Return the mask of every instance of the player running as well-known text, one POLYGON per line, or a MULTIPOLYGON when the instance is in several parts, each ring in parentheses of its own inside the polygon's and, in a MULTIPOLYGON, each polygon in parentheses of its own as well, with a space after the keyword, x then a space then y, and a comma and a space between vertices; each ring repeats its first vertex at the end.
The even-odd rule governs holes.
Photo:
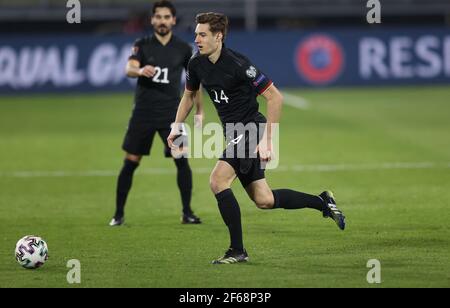
MULTIPOLYGON (((133 175, 143 156, 149 155, 154 137, 157 131, 165 145, 165 157, 172 157, 170 148, 165 143, 170 132, 170 125, 174 122, 180 97, 180 86, 182 71, 187 65, 192 55, 192 47, 178 38, 172 32, 172 28, 176 23, 176 9, 170 1, 159 1, 154 4, 151 22, 154 29, 154 36, 141 38, 135 42, 126 70, 129 77, 138 78, 135 96, 134 108, 122 147, 126 154, 123 167, 118 178, 116 196, 116 212, 109 226, 121 226, 124 222, 124 209, 128 195, 132 185, 133 175)), ((187 158, 183 157, 174 160, 177 170, 177 183, 180 191, 182 203, 182 223, 189 224, 198 224, 202 222, 193 212, 190 205, 192 192, 192 173, 187 158)), ((203 115, 200 92, 195 96, 196 114, 196 119, 201 122, 203 115)))
POLYGON ((174 126, 168 139, 169 146, 176 148, 173 142, 179 134, 180 125, 185 121, 194 103, 200 84, 207 90, 216 108, 223 125, 240 123, 244 125, 253 124, 257 128, 261 122, 265 128, 255 134, 256 142, 250 138, 236 138, 236 132, 225 130, 225 137, 231 141, 229 146, 236 148, 244 146, 248 149, 250 144, 256 144, 257 157, 251 159, 249 151, 244 158, 227 154, 234 153, 234 149, 226 149, 223 155, 217 163, 210 177, 210 187, 216 198, 221 215, 229 230, 231 245, 223 257, 213 261, 214 264, 227 264, 248 261, 248 255, 243 244, 240 208, 231 188, 232 183, 237 177, 258 208, 267 210, 280 208, 289 209, 311 208, 321 212, 323 216, 332 218, 342 231, 345 227, 345 217, 338 208, 331 192, 325 191, 318 196, 287 189, 272 190, 266 181, 262 162, 269 162, 273 154, 272 147, 272 124, 279 122, 282 105, 282 95, 269 78, 253 65, 245 56, 225 47, 224 43, 228 26, 228 18, 224 15, 216 13, 203 13, 196 16, 195 42, 200 50, 190 61, 188 66, 186 88, 179 106, 174 126), (267 120, 259 111, 259 106, 256 99, 259 94, 266 99, 268 107, 267 120))

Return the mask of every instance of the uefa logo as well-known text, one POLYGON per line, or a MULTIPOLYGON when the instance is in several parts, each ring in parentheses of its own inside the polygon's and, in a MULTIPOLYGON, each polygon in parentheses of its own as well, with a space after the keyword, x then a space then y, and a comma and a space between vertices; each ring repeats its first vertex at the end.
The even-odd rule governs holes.
POLYGON ((311 36, 300 42, 295 54, 295 62, 297 70, 304 80, 313 85, 326 85, 331 83, 339 77, 342 71, 344 64, 344 53, 342 48, 338 42, 329 36, 320 34, 311 36))

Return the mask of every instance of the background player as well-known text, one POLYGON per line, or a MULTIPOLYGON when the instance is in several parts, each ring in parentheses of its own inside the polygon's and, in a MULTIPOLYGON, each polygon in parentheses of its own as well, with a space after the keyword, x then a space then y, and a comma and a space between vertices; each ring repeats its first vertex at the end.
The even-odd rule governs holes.
MULTIPOLYGON (((210 186, 218 202, 219 209, 223 219, 229 230, 231 242, 230 247, 224 256, 212 262, 216 264, 226 264, 248 261, 248 255, 243 246, 240 207, 230 187, 237 176, 242 185, 259 209, 274 209, 278 208, 291 209, 311 208, 322 212, 324 217, 331 217, 342 231, 345 227, 345 218, 341 211, 337 208, 331 192, 324 192, 318 196, 286 189, 271 190, 266 181, 264 171, 261 165, 261 160, 267 162, 271 160, 272 154, 272 145, 271 124, 278 123, 282 106, 282 96, 271 80, 260 71, 245 57, 225 47, 224 42, 227 33, 228 23, 227 17, 221 14, 211 13, 197 14, 196 41, 199 51, 189 62, 187 76, 186 89, 179 106, 176 121, 168 140, 169 146, 174 147, 173 142, 179 134, 179 126, 187 117, 192 107, 201 83, 208 92, 224 126, 228 123, 241 123, 245 125, 249 123, 267 123, 256 150, 260 158, 241 158, 227 157, 226 152, 213 169, 210 180, 210 186), (266 99, 268 107, 268 120, 258 111, 259 107, 256 99, 259 94, 266 99)), ((246 142, 247 147, 251 142, 246 138, 241 138, 238 143, 246 142)), ((234 136, 234 132, 225 132, 225 136, 234 136)))
MULTIPOLYGON (((110 225, 117 226, 124 224, 124 209, 127 198, 132 185, 133 175, 141 160, 142 156, 149 155, 154 136, 157 131, 165 145, 165 157, 171 157, 171 152, 166 143, 167 138, 170 132, 170 126, 174 121, 180 97, 180 84, 182 71, 187 65, 192 55, 192 47, 178 38, 172 32, 172 28, 176 23, 176 9, 170 1, 159 1, 154 4, 151 22, 154 29, 154 36, 141 38, 135 42, 126 70, 129 77, 138 78, 135 96, 134 108, 122 147, 126 154, 124 165, 118 178, 116 196, 116 211, 110 225)), ((192 174, 187 158, 174 159, 177 169, 177 180, 183 206, 182 223, 193 224, 201 223, 200 219, 194 215, 190 206, 192 190, 192 174)), ((203 114, 200 94, 195 97, 197 121, 201 122, 203 114)))

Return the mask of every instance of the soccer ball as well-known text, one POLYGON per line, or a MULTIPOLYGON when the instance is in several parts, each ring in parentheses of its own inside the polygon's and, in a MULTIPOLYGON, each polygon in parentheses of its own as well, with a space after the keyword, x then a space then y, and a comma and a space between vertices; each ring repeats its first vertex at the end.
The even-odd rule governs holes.
POLYGON ((16 259, 19 264, 23 267, 27 269, 35 269, 40 267, 44 265, 48 258, 48 247, 46 243, 42 238, 35 236, 25 236, 17 242, 15 252, 16 259))

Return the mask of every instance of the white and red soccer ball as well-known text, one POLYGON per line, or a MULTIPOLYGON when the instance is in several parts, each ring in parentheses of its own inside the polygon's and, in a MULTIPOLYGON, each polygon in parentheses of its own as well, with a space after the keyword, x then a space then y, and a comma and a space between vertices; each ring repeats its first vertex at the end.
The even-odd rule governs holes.
POLYGON ((46 242, 42 238, 35 236, 25 236, 17 242, 15 252, 16 259, 19 264, 23 267, 29 269, 36 269, 44 265, 48 258, 48 247, 46 242))

